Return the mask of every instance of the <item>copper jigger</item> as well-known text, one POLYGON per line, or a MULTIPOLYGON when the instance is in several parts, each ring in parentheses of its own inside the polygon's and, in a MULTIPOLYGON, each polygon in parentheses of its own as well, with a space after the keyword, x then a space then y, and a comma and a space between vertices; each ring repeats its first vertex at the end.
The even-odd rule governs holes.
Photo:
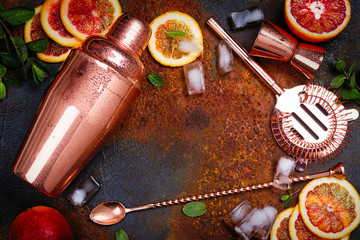
POLYGON ((263 24, 249 54, 255 56, 273 59, 285 62, 290 62, 291 65, 306 76, 310 80, 313 78, 321 63, 325 52, 325 48, 309 44, 300 43, 291 35, 284 30, 267 19, 266 19, 263 24))

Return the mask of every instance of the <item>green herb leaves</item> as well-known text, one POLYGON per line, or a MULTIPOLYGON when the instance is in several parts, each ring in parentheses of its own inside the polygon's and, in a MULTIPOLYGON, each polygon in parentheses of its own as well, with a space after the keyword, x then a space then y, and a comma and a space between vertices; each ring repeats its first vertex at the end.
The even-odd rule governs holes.
POLYGON ((129 238, 126 232, 122 229, 118 231, 115 233, 115 236, 116 240, 129 240, 129 238))
POLYGON ((164 85, 163 79, 157 74, 153 72, 152 72, 148 75, 148 79, 151 84, 157 87, 160 87, 164 85))
POLYGON ((185 37, 186 35, 186 33, 181 31, 168 31, 167 30, 166 35, 171 38, 178 37, 185 37))
POLYGON ((184 206, 182 210, 184 214, 190 217, 197 217, 202 215, 206 213, 207 209, 205 204, 201 202, 190 202, 184 206))
POLYGON ((284 205, 285 208, 288 208, 289 207, 293 197, 291 191, 291 189, 289 189, 288 192, 290 194, 284 195, 283 194, 280 198, 280 200, 285 202, 284 205))
POLYGON ((354 71, 355 68, 357 64, 357 60, 351 65, 347 71, 346 70, 347 66, 346 62, 338 58, 335 58, 336 65, 336 69, 342 73, 340 74, 333 79, 330 84, 330 87, 336 89, 340 89, 338 88, 343 87, 341 94, 342 98, 346 100, 353 100, 358 104, 360 105, 360 84, 357 83, 356 78, 354 71))
POLYGON ((15 7, 13 8, 1 11, 0 12, 0 16, 3 20, 5 22, 13 26, 25 23, 32 18, 35 13, 35 10, 30 8, 22 7, 15 7))
POLYGON ((10 87, 16 88, 21 86, 21 82, 16 77, 22 73, 21 79, 27 79, 28 75, 32 76, 35 83, 40 84, 48 76, 49 70, 47 66, 36 57, 36 53, 43 52, 47 46, 47 39, 39 39, 25 44, 24 39, 18 36, 13 36, 9 30, 6 24, 14 26, 24 23, 31 19, 35 13, 34 9, 23 7, 17 7, 6 10, 0 7, 0 43, 4 48, 1 49, 0 54, 0 99, 6 98, 6 85, 10 87), (7 70, 12 69, 12 74, 7 70), (20 71, 17 69, 21 67, 20 71), (31 72, 31 75, 27 74, 31 72), (2 42, 6 43, 3 45, 2 42))

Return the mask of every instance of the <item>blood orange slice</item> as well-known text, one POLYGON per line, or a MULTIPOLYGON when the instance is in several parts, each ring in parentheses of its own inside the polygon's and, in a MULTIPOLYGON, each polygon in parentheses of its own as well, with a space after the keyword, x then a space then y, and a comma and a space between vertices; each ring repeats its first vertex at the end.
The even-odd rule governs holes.
POLYGON ((72 47, 79 47, 82 41, 81 41, 69 33, 65 28, 61 20, 60 14, 60 10, 61 0, 46 0, 42 7, 40 15, 40 19, 42 27, 46 33, 50 38, 58 43, 63 46, 72 47))
POLYGON ((332 1, 324 0, 285 0, 285 19, 289 27, 298 37, 311 42, 317 42, 330 40, 340 33, 345 28, 349 21, 351 16, 351 8, 349 0, 330 0, 332 1))
POLYGON ((271 230, 270 236, 270 240, 290 240, 289 229, 289 218, 294 208, 288 208, 280 213, 276 218, 276 219, 271 230))
POLYGON ((72 49, 67 47, 62 46, 51 39, 47 36, 42 27, 40 21, 40 14, 42 5, 35 8, 35 14, 32 19, 26 22, 24 29, 24 38, 25 42, 29 42, 38 39, 47 39, 48 41, 47 47, 45 51, 37 54, 38 58, 43 61, 48 62, 60 62, 64 61, 69 54, 72 49))
POLYGON ((189 15, 178 11, 169 11, 155 18, 150 24, 152 30, 152 34, 148 46, 150 52, 155 60, 164 65, 173 67, 182 66, 195 60, 203 51, 203 38, 201 30, 197 22, 189 15), (172 37, 168 35, 171 32, 177 32, 183 35, 172 37))
POLYGON ((299 209, 305 224, 311 232, 320 237, 328 239, 338 239, 350 234, 360 223, 360 198, 358 193, 354 187, 346 180, 342 180, 332 177, 324 177, 312 181, 305 186, 302 190, 299 197, 299 209))
POLYGON ((62 0, 61 4, 60 15, 63 23, 66 29, 73 35, 79 39, 82 40, 91 35, 105 35, 108 31, 111 26, 115 21, 122 13, 121 7, 118 0, 62 0))
MULTIPOLYGON (((321 238, 312 233, 307 227, 304 222, 301 216, 298 205, 296 205, 296 206, 292 212, 289 221, 289 231, 290 237, 291 239, 302 240, 310 240, 308 239, 315 240, 324 240, 324 238, 321 238)), ((341 240, 348 240, 350 235, 344 236, 346 237, 341 238, 341 240)))

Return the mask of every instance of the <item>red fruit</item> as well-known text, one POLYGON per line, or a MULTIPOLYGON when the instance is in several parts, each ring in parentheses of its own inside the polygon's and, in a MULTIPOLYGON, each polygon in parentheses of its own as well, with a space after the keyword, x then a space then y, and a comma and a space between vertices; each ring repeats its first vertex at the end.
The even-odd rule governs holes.
POLYGON ((68 223, 62 214, 56 210, 52 208, 44 206, 37 206, 27 210, 16 217, 10 229, 9 236, 9 240, 28 240, 32 239, 41 240, 73 240, 73 235, 70 227, 68 223))

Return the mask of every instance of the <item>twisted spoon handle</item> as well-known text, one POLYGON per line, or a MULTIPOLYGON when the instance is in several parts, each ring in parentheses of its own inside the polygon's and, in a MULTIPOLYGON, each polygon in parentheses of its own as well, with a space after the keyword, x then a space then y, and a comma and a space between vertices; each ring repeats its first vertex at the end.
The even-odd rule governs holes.
MULTIPOLYGON (((126 212, 148 209, 149 208, 154 208, 182 203, 200 200, 218 197, 234 194, 240 193, 241 192, 259 189, 266 188, 274 185, 272 181, 267 183, 259 184, 251 186, 222 191, 203 194, 173 199, 169 200, 145 205, 137 207, 129 208, 126 209, 126 212)), ((290 178, 290 182, 297 182, 304 181, 327 176, 341 178, 341 179, 345 178, 345 170, 342 163, 338 163, 333 169, 329 169, 328 171, 320 173, 304 176, 290 178)))

